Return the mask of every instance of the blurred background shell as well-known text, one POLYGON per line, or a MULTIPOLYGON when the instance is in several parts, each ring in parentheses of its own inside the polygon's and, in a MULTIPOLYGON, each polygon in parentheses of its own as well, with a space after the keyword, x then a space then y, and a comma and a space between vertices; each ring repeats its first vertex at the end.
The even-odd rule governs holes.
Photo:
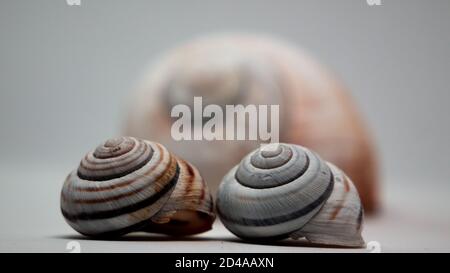
POLYGON ((174 141, 171 136, 171 127, 175 119, 170 116, 171 108, 179 103, 193 107, 194 96, 202 96, 204 107, 209 104, 225 105, 232 104, 280 105, 280 141, 302 145, 316 151, 322 158, 333 163, 343 170, 355 183, 367 214, 375 211, 378 206, 377 191, 377 165, 373 142, 362 117, 345 87, 331 74, 305 52, 281 41, 277 41, 267 37, 246 35, 218 35, 197 39, 174 49, 157 62, 147 74, 128 106, 128 114, 125 125, 124 134, 157 141, 165 145, 174 152, 197 166, 210 187, 215 191, 225 173, 248 153, 260 144, 256 141, 174 141))

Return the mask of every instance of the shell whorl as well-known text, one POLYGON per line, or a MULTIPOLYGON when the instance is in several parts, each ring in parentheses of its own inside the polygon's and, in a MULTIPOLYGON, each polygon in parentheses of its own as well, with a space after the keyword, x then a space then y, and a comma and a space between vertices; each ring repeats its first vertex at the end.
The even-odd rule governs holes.
POLYGON ((179 159, 173 155, 161 144, 129 137, 122 137, 108 140, 86 155, 81 161, 77 170, 70 173, 65 182, 61 194, 61 211, 66 220, 74 229, 83 234, 91 236, 115 236, 142 229, 163 208, 170 198, 173 192, 180 184, 185 182, 183 178, 185 169, 180 168, 179 159))
POLYGON ((154 152, 152 146, 145 142, 131 138, 120 137, 108 140, 101 145, 100 145, 93 151, 89 153, 81 160, 77 173, 80 179, 94 181, 105 181, 122 177, 139 169, 150 161, 154 152))
POLYGON ((217 210, 221 220, 228 229, 236 235, 245 239, 275 239, 304 237, 313 242, 350 246, 360 246, 365 244, 360 235, 362 216, 362 207, 356 190, 349 179, 344 180, 344 174, 337 168, 323 160, 316 154, 308 149, 297 145, 283 144, 271 144, 254 151, 248 155, 224 177, 218 191, 217 198, 217 210), (332 235, 336 230, 339 237, 332 235), (338 205, 345 207, 337 209, 338 205), (348 189, 348 194, 343 192, 348 189), (335 230, 329 230, 330 226, 335 230), (316 232, 318 226, 320 230, 316 232))
POLYGON ((264 147, 244 159, 244 160, 239 166, 236 173, 236 178, 240 184, 252 188, 260 188, 260 189, 280 186, 293 181, 301 177, 309 167, 309 158, 307 154, 303 152, 285 145, 270 144, 264 147))
POLYGON ((261 148, 251 153, 225 176, 218 192, 217 204, 218 212, 225 225, 238 236, 246 238, 261 238, 286 237, 307 223, 323 205, 333 190, 333 177, 329 168, 317 155, 306 149, 296 145, 276 144, 278 147, 261 148))

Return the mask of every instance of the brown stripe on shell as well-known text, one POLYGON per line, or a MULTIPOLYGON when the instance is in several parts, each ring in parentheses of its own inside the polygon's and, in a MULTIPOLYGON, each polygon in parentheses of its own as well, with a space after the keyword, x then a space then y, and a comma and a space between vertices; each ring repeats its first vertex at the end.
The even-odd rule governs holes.
MULTIPOLYGON (((96 204, 103 203, 111 201, 116 201, 127 197, 132 196, 141 192, 148 188, 151 185, 165 185, 169 181, 170 181, 175 173, 176 165, 176 159, 172 156, 171 162, 166 170, 162 172, 160 176, 157 177, 154 181, 150 181, 150 183, 147 183, 141 187, 129 192, 124 193, 119 195, 113 196, 107 198, 95 199, 77 199, 71 200, 72 203, 79 204, 96 204)), ((160 186, 159 188, 155 188, 155 195, 164 188, 164 186, 160 186)), ((64 200, 67 200, 63 194, 62 192, 62 196, 64 196, 64 200)), ((136 178, 133 182, 137 180, 136 178)), ((151 172, 146 172, 149 173, 151 172)))
POLYGON ((95 165, 95 169, 101 169, 100 166, 105 165, 107 168, 109 164, 120 162, 130 162, 134 160, 140 156, 144 151, 148 144, 141 140, 134 139, 133 144, 134 142, 133 148, 126 153, 119 155, 115 157, 100 158, 95 156, 95 151, 92 151, 85 155, 81 163, 86 164, 85 168, 89 170, 89 169, 94 169, 88 165, 95 165))
MULTIPOLYGON (((101 184, 96 184, 96 187, 76 187, 72 188, 76 191, 83 192, 95 192, 112 190, 130 185, 135 182, 136 182, 136 179, 130 179, 132 180, 127 180, 113 185, 105 186, 101 184)), ((161 155, 157 162, 143 175, 149 174, 158 166, 165 157, 167 153, 164 153, 164 149, 158 144, 156 144, 157 147, 161 155)))
MULTIPOLYGON (((343 207, 343 206, 344 205, 340 204, 338 205, 337 205, 335 209, 330 216, 331 217, 328 219, 333 220, 336 218, 340 211, 343 207)), ((340 202, 343 203, 344 203, 344 201, 340 202)))
POLYGON ((190 164, 189 165, 186 161, 179 159, 179 163, 181 168, 186 170, 187 172, 185 178, 186 176, 186 180, 182 182, 185 183, 185 194, 189 194, 192 191, 194 179, 196 178, 195 175, 194 171, 190 164))
POLYGON ((86 155, 80 163, 80 167, 84 169, 94 171, 98 170, 102 170, 109 169, 110 165, 121 166, 131 163, 136 160, 144 154, 149 148, 151 149, 147 143, 139 141, 135 147, 127 153, 116 157, 103 158, 99 158, 95 157, 94 152, 91 152, 86 155))
POLYGON ((212 212, 213 205, 211 196, 205 194, 207 187, 197 169, 182 159, 178 159, 178 164, 180 167, 180 174, 179 181, 172 193, 170 198, 161 211, 152 218, 152 222, 157 223, 168 223, 174 219, 171 217, 176 217, 178 211, 194 211, 206 213, 212 217, 215 218, 212 212))
POLYGON ((142 167, 151 160, 154 152, 150 145, 142 141, 138 141, 137 148, 132 150, 128 153, 115 158, 92 160, 95 157, 91 151, 80 163, 77 173, 80 178, 84 180, 99 181, 105 181, 124 176, 142 167))
POLYGON ((339 204, 337 204, 334 210, 331 214, 329 220, 334 220, 337 216, 343 207, 347 199, 348 194, 350 190, 350 186, 348 181, 346 177, 344 175, 343 179, 342 183, 343 183, 345 191, 344 195, 340 201, 339 204))
POLYGON ((127 214, 131 214, 144 208, 150 206, 158 200, 164 195, 168 192, 170 192, 177 183, 179 176, 179 168, 177 164, 176 168, 175 173, 168 183, 161 188, 156 194, 152 195, 145 199, 139 202, 126 206, 115 209, 105 211, 73 213, 68 213, 61 207, 61 211, 65 218, 70 221, 84 220, 105 219, 116 217, 127 214))

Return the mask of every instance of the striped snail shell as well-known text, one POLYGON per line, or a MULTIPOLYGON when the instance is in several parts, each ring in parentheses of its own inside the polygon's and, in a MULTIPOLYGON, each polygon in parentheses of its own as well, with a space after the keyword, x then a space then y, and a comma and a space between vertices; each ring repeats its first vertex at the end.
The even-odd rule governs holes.
POLYGON ((323 160, 315 153, 306 148, 297 145, 285 144, 269 144, 250 153, 239 164, 229 171, 223 179, 217 194, 217 211, 220 218, 226 227, 237 236, 245 239, 264 240, 305 237, 309 242, 321 244, 354 247, 361 247, 365 244, 361 236, 363 216, 363 208, 356 189, 350 180, 343 172, 333 165, 323 160))
POLYGON ((208 189, 197 169, 187 162, 170 153, 165 147, 158 143, 129 137, 121 137, 108 140, 86 155, 81 161, 77 170, 72 171, 66 179, 61 192, 61 212, 70 226, 80 233, 89 236, 118 236, 135 231, 143 231, 177 235, 188 235, 202 232, 210 229, 215 218, 213 211, 213 201, 208 189))

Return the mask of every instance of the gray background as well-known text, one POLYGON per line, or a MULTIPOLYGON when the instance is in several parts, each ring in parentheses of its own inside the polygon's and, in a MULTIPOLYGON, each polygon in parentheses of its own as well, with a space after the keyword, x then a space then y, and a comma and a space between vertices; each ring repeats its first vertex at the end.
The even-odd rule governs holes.
MULTIPOLYGON (((69 7, 64 0, 46 1, 2 0, 0 6, 0 175, 0 251, 44 250, 49 241, 54 242, 54 251, 64 251, 54 236, 74 233, 65 224, 58 212, 59 191, 66 174, 77 165, 82 155, 103 140, 120 133, 128 96, 149 63, 168 48, 201 35, 220 32, 242 32, 270 34, 303 47, 332 69, 351 90, 375 136, 382 165, 385 212, 378 224, 382 238, 400 238, 393 233, 383 233, 387 226, 413 209, 424 213, 415 215, 405 225, 424 224, 422 235, 432 236, 438 245, 428 246, 423 236, 420 244, 415 234, 404 242, 417 242, 402 248, 393 243, 392 250, 450 250, 449 220, 450 170, 449 82, 450 60, 450 1, 396 1, 382 0, 382 6, 368 6, 364 0, 336 1, 139 1, 83 0, 80 7, 69 7), (431 221, 421 216, 435 216, 431 221), (397 205, 399 214, 392 214, 397 205)), ((371 230, 375 238, 379 230, 371 230)))

